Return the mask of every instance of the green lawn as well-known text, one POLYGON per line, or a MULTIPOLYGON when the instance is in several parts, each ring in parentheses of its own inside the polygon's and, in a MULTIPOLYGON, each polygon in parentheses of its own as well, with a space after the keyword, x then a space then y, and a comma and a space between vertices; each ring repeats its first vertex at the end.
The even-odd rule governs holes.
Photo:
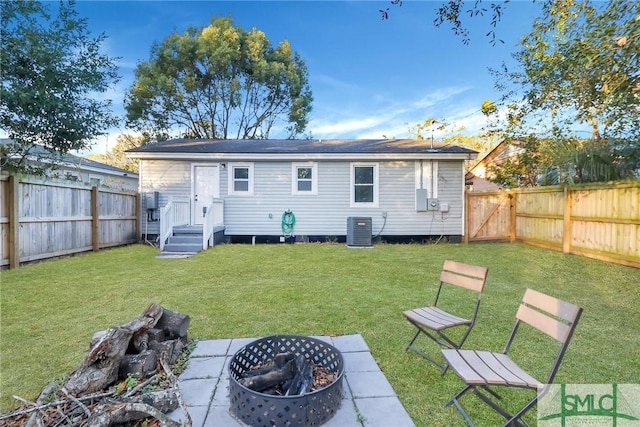
MULTIPOLYGON (((451 371, 442 377, 438 369, 411 352, 403 351, 414 330, 401 314, 405 310, 433 302, 439 272, 445 258, 489 267, 489 274, 478 321, 465 346, 500 351, 506 339, 525 288, 530 287, 584 307, 585 312, 555 382, 566 383, 639 383, 640 361, 637 351, 640 340, 640 270, 555 252, 520 244, 424 245, 379 245, 372 249, 351 249, 339 244, 308 244, 300 245, 221 245, 188 259, 155 259, 156 250, 140 244, 1 271, 0 386, 0 410, 5 413, 18 405, 11 395, 34 399, 45 384, 70 372, 81 362, 94 332, 124 323, 143 312, 152 301, 191 316, 190 337, 195 339, 254 337, 275 334, 328 335, 361 334, 417 426, 463 426, 462 418, 455 409, 442 406, 462 385, 451 371)), ((500 420, 470 396, 462 400, 479 426, 496 424, 500 420)), ((545 345, 533 341, 515 350, 521 353, 537 354, 546 350, 545 345)), ((504 399, 515 406, 521 397, 508 393, 504 399)))

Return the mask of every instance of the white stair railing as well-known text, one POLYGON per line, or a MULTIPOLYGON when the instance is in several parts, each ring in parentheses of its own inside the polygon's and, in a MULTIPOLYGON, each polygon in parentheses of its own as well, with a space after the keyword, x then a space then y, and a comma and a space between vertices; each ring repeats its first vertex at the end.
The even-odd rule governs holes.
POLYGON ((213 246, 214 232, 216 227, 224 224, 223 214, 224 212, 224 199, 212 199, 212 201, 206 210, 203 216, 203 228, 202 247, 205 251, 208 247, 213 246))
POLYGON ((166 205, 159 210, 159 236, 160 250, 163 251, 168 238, 172 235, 174 226, 185 225, 189 224, 190 208, 190 203, 189 199, 177 199, 172 197, 166 205))
POLYGON ((174 212, 171 200, 165 206, 160 209, 159 214, 159 238, 160 250, 163 251, 167 240, 171 235, 172 233, 174 219, 173 216, 174 212))
POLYGON ((190 217, 191 213, 190 208, 190 198, 178 198, 174 197, 172 198, 174 213, 174 225, 188 225, 190 222, 190 217))

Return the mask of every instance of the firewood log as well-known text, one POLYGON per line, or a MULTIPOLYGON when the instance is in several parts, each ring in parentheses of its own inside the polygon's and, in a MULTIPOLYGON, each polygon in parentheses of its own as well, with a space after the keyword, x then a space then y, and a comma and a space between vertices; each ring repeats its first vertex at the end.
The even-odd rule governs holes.
POLYGON ((307 393, 313 384, 314 379, 313 374, 313 367, 301 354, 295 360, 295 374, 290 383, 283 387, 283 393, 285 396, 296 395, 303 395, 307 393))
POLYGON ((167 339, 173 339, 180 338, 186 341, 188 328, 190 321, 190 316, 174 312, 163 307, 163 312, 155 327, 164 330, 167 339))
POLYGON ((250 389, 257 391, 261 391, 267 389, 283 382, 293 377, 295 373, 295 364, 293 359, 280 368, 273 367, 270 371, 263 374, 246 378, 241 378, 239 381, 240 384, 250 389))
POLYGON ((105 388, 117 380, 121 361, 125 354, 131 339, 136 334, 144 332, 154 327, 163 314, 163 308, 156 304, 151 304, 144 313, 125 324, 94 335, 94 339, 88 352, 79 368, 72 372, 64 385, 69 392, 76 395, 95 392, 105 388))

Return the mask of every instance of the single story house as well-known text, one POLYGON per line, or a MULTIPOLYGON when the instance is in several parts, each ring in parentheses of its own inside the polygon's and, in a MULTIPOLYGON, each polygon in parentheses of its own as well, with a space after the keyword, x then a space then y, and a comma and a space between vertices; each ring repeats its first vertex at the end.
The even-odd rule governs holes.
POLYGON ((418 140, 397 139, 267 140, 201 140, 177 139, 150 144, 128 150, 127 157, 139 159, 140 190, 146 215, 140 227, 146 238, 161 236, 160 211, 171 203, 183 206, 182 213, 172 213, 173 217, 180 216, 179 222, 194 226, 203 224, 207 210, 216 209, 218 229, 228 242, 349 241, 349 233, 364 224, 370 238, 387 241, 442 239, 459 242, 464 232, 465 217, 465 178, 464 161, 477 157, 477 152, 466 148, 418 140))
MULTIPOLYGON (((53 163, 55 167, 46 171, 45 179, 49 180, 56 179, 63 181, 69 181, 90 186, 104 187, 117 190, 132 191, 134 192, 138 190, 138 174, 119 168, 68 153, 53 153, 41 146, 35 145, 30 150, 27 161, 34 164, 43 163, 53 163)), ((9 145, 13 143, 12 139, 4 138, 0 140, 0 145, 9 145)))

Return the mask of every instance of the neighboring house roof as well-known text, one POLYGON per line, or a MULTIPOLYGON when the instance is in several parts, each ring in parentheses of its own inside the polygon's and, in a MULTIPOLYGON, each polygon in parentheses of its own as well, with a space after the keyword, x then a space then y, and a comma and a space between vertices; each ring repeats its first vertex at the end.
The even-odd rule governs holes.
MULTIPOLYGON (((137 178, 139 175, 130 171, 78 156, 68 153, 53 153, 43 147, 35 144, 30 150, 29 154, 29 158, 39 161, 49 161, 54 162, 60 166, 76 168, 88 172, 97 172, 110 175, 123 176, 137 178)), ((0 145, 7 145, 13 143, 13 139, 0 139, 0 145)))
POLYGON ((489 181, 488 170, 491 165, 498 165, 508 158, 520 155, 524 151, 519 145, 519 141, 502 141, 488 153, 472 168, 465 174, 466 182, 473 186, 473 191, 489 191, 501 189, 500 186, 489 181))
POLYGON ((472 186, 472 191, 496 191, 501 189, 502 187, 494 183, 482 178, 476 176, 468 172, 465 177, 465 184, 472 186))
POLYGON ((472 168, 467 172, 468 178, 474 176, 485 179, 487 178, 487 171, 489 166, 499 164, 508 158, 520 155, 524 150, 519 145, 519 141, 502 141, 488 153, 472 168))
POLYGON ((403 139, 353 139, 277 140, 273 139, 261 140, 205 140, 178 139, 149 144, 127 150, 127 157, 146 159, 187 159, 191 158, 208 159, 222 159, 227 160, 252 158, 269 160, 298 159, 310 160, 315 159, 422 159, 455 159, 464 160, 476 158, 477 152, 463 147, 434 144, 428 141, 403 139))

